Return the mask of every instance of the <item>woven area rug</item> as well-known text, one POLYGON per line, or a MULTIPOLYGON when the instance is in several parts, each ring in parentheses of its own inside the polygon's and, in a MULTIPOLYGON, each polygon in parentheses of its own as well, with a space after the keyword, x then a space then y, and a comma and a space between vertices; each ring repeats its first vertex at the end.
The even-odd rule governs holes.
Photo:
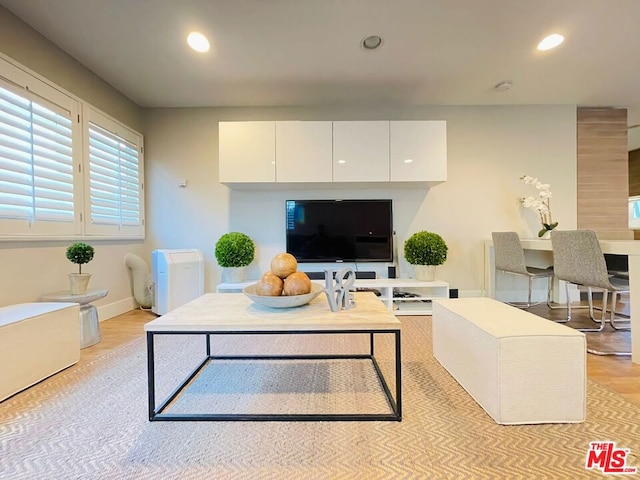
MULTIPOLYGON (((403 422, 154 422, 147 421, 146 349, 142 338, 92 362, 66 371, 0 404, 0 478, 5 479, 298 479, 357 478, 365 479, 574 478, 603 478, 603 473, 584 469, 589 441, 610 441, 630 450, 627 466, 640 466, 640 409, 591 380, 588 384, 588 417, 584 424, 513 426, 498 426, 436 361, 431 354, 430 321, 429 317, 402 317, 403 422)), ((316 362, 225 362, 203 373, 171 407, 179 412, 213 409, 223 412, 359 411, 376 412, 388 409, 372 371, 365 361, 330 361, 316 362)), ((221 337, 213 343, 218 353, 289 353, 366 351, 367 339, 360 336, 324 336, 247 337, 221 337)), ((159 399, 164 397, 203 355, 203 340, 197 337, 165 338, 157 343, 159 399)), ((382 339, 376 344, 385 376, 393 380, 391 340, 382 339)))

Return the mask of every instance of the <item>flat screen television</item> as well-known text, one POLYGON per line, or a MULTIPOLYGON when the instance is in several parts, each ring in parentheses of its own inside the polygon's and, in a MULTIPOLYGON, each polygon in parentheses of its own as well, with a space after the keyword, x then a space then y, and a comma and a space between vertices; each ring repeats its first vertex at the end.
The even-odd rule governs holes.
POLYGON ((298 262, 389 262, 393 261, 393 235, 392 200, 286 200, 286 250, 297 258, 298 262))

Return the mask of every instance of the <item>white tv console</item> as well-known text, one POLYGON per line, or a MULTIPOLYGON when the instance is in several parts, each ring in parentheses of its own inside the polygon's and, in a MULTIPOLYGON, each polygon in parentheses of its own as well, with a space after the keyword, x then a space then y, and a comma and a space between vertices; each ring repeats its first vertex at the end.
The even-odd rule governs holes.
MULTIPOLYGON (((421 281, 413 279, 357 279, 355 283, 355 289, 374 289, 380 292, 380 300, 396 315, 432 315, 432 299, 449 298, 449 283, 440 280, 430 281, 421 281), (405 296, 407 294, 416 296, 405 296)), ((257 282, 257 279, 239 283, 222 283, 217 285, 216 292, 221 293, 240 293, 244 287, 257 282)), ((313 280, 317 283, 324 284, 323 280, 313 280)))

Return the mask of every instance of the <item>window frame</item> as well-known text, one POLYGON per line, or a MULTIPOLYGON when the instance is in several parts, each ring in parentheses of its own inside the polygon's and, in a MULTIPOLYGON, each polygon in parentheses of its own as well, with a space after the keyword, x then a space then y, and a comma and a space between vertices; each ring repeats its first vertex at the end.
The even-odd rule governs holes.
POLYGON ((83 107, 83 158, 85 162, 83 169, 85 198, 84 207, 84 218, 85 236, 107 236, 117 238, 125 237, 134 238, 144 238, 145 223, 144 208, 144 153, 142 144, 143 140, 142 135, 127 127, 86 103, 83 107), (90 178, 91 174, 89 149, 90 151, 89 130, 91 123, 111 133, 136 146, 138 154, 138 171, 139 183, 138 188, 140 225, 109 225, 92 223, 91 208, 90 178))
POLYGON ((46 107, 69 112, 72 132, 73 194, 74 216, 73 222, 60 222, 43 220, 33 221, 18 219, 0 218, 0 242, 14 241, 71 240, 91 239, 96 240, 123 239, 140 240, 145 238, 144 173, 144 136, 135 130, 27 68, 0 52, 0 85, 17 94, 46 107), (99 228, 95 225, 91 225, 91 212, 89 182, 90 161, 89 156, 89 121, 93 118, 95 124, 123 138, 137 146, 139 158, 138 168, 139 180, 139 205, 140 225, 121 228, 99 228))

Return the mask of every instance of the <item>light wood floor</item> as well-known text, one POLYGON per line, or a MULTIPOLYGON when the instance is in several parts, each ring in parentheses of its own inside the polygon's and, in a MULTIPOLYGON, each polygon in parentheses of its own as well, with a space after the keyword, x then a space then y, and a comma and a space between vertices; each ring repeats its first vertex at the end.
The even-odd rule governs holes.
MULTIPOLYGON (((640 406, 640 365, 631 363, 630 357, 619 357, 588 355, 587 371, 590 378, 618 393, 629 401, 640 406)), ((136 310, 111 319, 101 322, 102 341, 97 345, 81 350, 81 357, 78 365, 89 362, 116 348, 144 335, 143 324, 157 317, 152 313, 136 310)), ((630 337, 629 332, 614 332, 608 325, 605 332, 601 333, 588 334, 587 339, 590 347, 598 349, 630 349, 630 337)), ((566 312, 562 310, 549 310, 544 304, 530 309, 532 313, 551 319, 561 319, 566 312)), ((570 325, 575 326, 592 326, 596 325, 587 317, 585 310, 574 310, 574 319, 570 325)))

